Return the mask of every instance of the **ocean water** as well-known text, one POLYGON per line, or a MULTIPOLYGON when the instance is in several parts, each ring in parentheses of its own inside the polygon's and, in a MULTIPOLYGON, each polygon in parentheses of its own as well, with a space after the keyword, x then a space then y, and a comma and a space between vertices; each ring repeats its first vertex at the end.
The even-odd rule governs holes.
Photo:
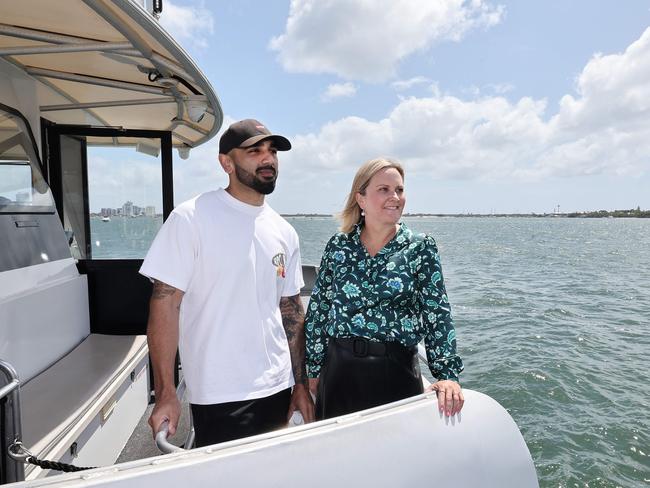
MULTIPOLYGON (((486 218, 424 217, 403 219, 413 230, 432 233, 438 243, 448 292, 457 329, 458 347, 467 368, 461 376, 462 386, 489 394, 509 411, 520 428, 530 450, 542 488, 587 487, 650 487, 650 255, 650 219, 486 218)), ((160 223, 160 218, 116 219, 110 222, 92 221, 93 257, 142 258, 160 223)), ((326 242, 338 226, 333 218, 288 217, 300 236, 304 264, 318 264, 326 242)))
MULTIPOLYGON (((438 243, 448 292, 457 329, 459 351, 467 368, 461 376, 462 386, 489 394, 507 409, 520 427, 536 466, 541 487, 650 487, 650 224, 650 220, 636 219, 496 218, 425 218, 404 218, 412 230, 432 233, 438 243)), ((329 236, 337 229, 334 219, 288 218, 300 235, 304 263, 317 264, 329 236)))
POLYGON ((96 217, 90 219, 90 230, 91 254, 93 259, 141 259, 145 257, 150 245, 163 223, 162 216, 152 217, 146 217, 142 216, 133 218, 113 216, 110 221, 105 222, 96 217))

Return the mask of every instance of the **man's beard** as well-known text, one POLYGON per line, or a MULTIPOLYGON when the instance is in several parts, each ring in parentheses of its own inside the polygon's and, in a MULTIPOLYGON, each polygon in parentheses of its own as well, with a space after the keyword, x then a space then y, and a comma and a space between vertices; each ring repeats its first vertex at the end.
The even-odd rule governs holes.
POLYGON ((241 183, 263 195, 267 195, 273 192, 275 187, 277 176, 277 171, 271 166, 264 166, 257 169, 257 171, 268 169, 273 170, 274 174, 273 178, 270 180, 262 180, 257 175, 247 171, 235 164, 235 172, 238 179, 241 183))

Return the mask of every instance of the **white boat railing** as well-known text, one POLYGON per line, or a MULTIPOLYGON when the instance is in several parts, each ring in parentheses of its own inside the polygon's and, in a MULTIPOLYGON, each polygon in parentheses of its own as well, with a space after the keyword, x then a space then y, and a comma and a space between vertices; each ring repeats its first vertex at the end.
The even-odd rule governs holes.
MULTIPOLYGON (((189 427, 189 431, 184 442, 183 447, 176 446, 168 441, 169 433, 169 421, 165 420, 160 426, 155 436, 155 444, 160 451, 165 454, 182 451, 189 449, 193 446, 195 437, 192 419, 190 410, 189 414, 190 418, 189 427)), ((182 401, 184 395, 186 390, 185 378, 181 378, 176 391, 179 401, 182 401)))
POLYGON ((184 449, 171 443, 167 440, 169 435, 169 420, 164 420, 155 436, 155 443, 158 448, 162 453, 166 454, 183 451, 184 449))
POLYGON ((14 367, 6 361, 0 360, 0 371, 4 376, 1 381, 5 383, 0 390, 0 404, 6 396, 4 418, 0 419, 5 426, 5 434, 2 440, 3 444, 0 448, 2 455, 5 468, 1 473, 2 477, 0 483, 8 483, 24 480, 24 464, 18 459, 11 455, 11 450, 15 444, 21 440, 22 436, 22 431, 20 401, 20 381, 17 373, 14 367))

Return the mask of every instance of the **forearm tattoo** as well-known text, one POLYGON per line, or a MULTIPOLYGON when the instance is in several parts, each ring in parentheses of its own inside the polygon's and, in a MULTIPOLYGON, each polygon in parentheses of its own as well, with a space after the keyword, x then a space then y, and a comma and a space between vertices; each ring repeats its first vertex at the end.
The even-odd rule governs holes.
POLYGON ((308 382, 305 363, 305 345, 304 322, 304 313, 302 304, 299 294, 291 297, 283 297, 280 302, 280 307, 283 323, 289 346, 293 373, 296 384, 302 384, 306 386, 308 382))

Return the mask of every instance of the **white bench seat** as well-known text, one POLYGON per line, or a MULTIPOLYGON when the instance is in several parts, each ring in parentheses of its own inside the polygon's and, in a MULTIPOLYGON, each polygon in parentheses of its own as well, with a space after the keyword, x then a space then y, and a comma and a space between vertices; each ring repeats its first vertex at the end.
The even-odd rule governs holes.
MULTIPOLYGON (((138 380, 148 385, 148 378, 142 378, 148 371, 146 358, 148 352, 145 336, 120 336, 91 334, 73 350, 46 370, 21 387, 21 409, 24 445, 40 458, 64 461, 64 457, 75 458, 67 452, 74 441, 80 443, 88 441, 87 427, 93 423, 105 425, 121 397, 128 388, 138 380)), ((146 399, 147 388, 143 387, 146 399)))

